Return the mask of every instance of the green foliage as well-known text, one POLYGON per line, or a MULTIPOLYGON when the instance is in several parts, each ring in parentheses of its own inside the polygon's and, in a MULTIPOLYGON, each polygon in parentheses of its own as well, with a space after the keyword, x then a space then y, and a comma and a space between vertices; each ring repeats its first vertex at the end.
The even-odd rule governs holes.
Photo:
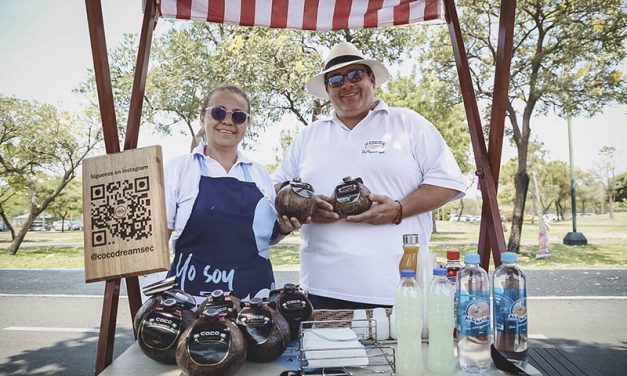
POLYGON ((617 202, 627 203, 627 171, 622 173, 615 177, 615 186, 614 184, 616 194, 615 198, 617 202))
POLYGON ((8 215, 28 213, 28 218, 16 235, 12 226, 12 242, 7 251, 12 254, 16 253, 32 221, 45 210, 75 176, 75 172, 81 162, 99 142, 101 135, 95 121, 75 118, 65 113, 58 113, 54 106, 12 98, 0 97, 0 199, 0 213, 4 221, 11 225, 8 215))
MULTIPOLYGON (((79 216, 82 212, 83 204, 82 183, 78 180, 72 180, 53 200, 48 207, 48 211, 54 214, 55 219, 65 220, 79 216)), ((55 179, 51 184, 47 191, 49 192, 53 192, 55 185, 60 184, 59 179, 55 179)))
MULTIPOLYGON (((517 2, 513 40, 513 54, 511 66, 507 114, 511 128, 506 128, 506 133, 518 149, 518 163, 515 170, 519 179, 512 196, 514 204, 514 220, 509 243, 515 245, 520 243, 521 217, 525 207, 528 145, 530 140, 532 116, 537 112, 544 113, 553 112, 565 117, 579 115, 592 116, 612 102, 627 103, 627 80, 620 67, 627 53, 624 47, 627 40, 627 12, 622 0, 525 0, 517 2)), ((484 124, 488 124, 492 95, 499 26, 500 0, 468 0, 460 3, 461 25, 473 81, 478 98, 486 103, 484 124)), ((421 70, 427 73, 436 75, 450 86, 450 93, 460 99, 450 44, 444 29, 435 29, 418 57, 421 70)))
MULTIPOLYGON (((288 114, 292 114, 303 126, 330 110, 330 106, 315 99, 304 91, 305 81, 322 67, 322 55, 333 45, 342 40, 352 41, 367 55, 391 64, 400 62, 414 46, 417 33, 414 27, 404 27, 333 32, 313 32, 252 27, 242 27, 196 22, 168 23, 168 31, 153 41, 150 70, 148 74, 142 120, 144 124, 153 126, 156 131, 165 135, 180 132, 190 136, 190 143, 194 144, 204 137, 198 121, 200 103, 207 92, 218 85, 231 84, 239 86, 250 95, 252 121, 245 145, 256 138, 259 132, 288 114)), ((111 52, 111 72, 118 123, 123 130, 129 105, 137 45, 136 37, 129 36, 111 52)), ((90 97, 93 105, 97 105, 95 81, 92 76, 76 90, 90 97)))

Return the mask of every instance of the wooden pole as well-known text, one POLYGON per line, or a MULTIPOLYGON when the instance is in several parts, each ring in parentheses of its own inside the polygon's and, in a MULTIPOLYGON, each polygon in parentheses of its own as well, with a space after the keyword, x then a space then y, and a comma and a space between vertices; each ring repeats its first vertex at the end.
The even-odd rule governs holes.
MULTIPOLYGON (((497 46, 495 75, 488 152, 490 165, 494 181, 498 183, 502 150, 505 117, 508 100, 508 94, 513 43, 513 34, 516 4, 516 0, 502 0, 500 8, 498 45, 497 46)), ((480 255, 489 255, 491 249, 496 268, 500 265, 500 253, 507 249, 503 248, 491 247, 488 237, 488 228, 492 219, 489 214, 489 208, 483 204, 478 247, 480 255)), ((494 189, 498 191, 498 185, 494 189)))
MULTIPOLYGON (((96 81, 106 149, 107 154, 120 152, 120 148, 111 82, 101 5, 100 0, 86 0, 86 6, 96 81)), ((147 0, 146 5, 137 62, 136 74, 133 89, 128 127, 125 142, 125 150, 136 148, 147 68, 153 29, 156 24, 156 7, 155 0, 147 0)), ((106 281, 95 367, 95 375, 101 373, 112 361, 121 280, 117 278, 106 281)), ((132 321, 141 305, 141 298, 138 277, 126 277, 127 291, 132 321)))
POLYGON ((107 154, 119 152, 120 148, 111 82, 104 28, 103 21, 101 4, 100 0, 86 0, 86 7, 94 67, 100 111, 103 127, 104 140, 107 154))
MULTIPOLYGON (((487 223, 487 232, 490 243, 500 249, 505 249, 505 244, 496 195, 495 183, 491 169, 480 120, 480 116, 474 91, 458 17, 454 0, 444 0, 446 20, 448 26, 459 78, 461 91, 470 133, 477 170, 474 174, 478 176, 483 199, 483 204, 487 209, 491 221, 487 223)), ((489 257, 481 256, 481 266, 487 271, 489 267, 489 257)))
POLYGON ((139 48, 138 52, 130 106, 125 141, 124 150, 132 149, 137 147, 139 130, 141 122, 141 117, 149 60, 153 31, 157 22, 155 0, 147 0, 145 6, 139 48))
MULTIPOLYGON (((145 5, 140 40, 130 104, 129 114, 125 139, 124 150, 129 150, 137 147, 145 87, 153 32, 157 21, 155 0, 148 0, 145 5)), ((125 278, 126 282, 131 318, 134 321, 136 315, 142 304, 138 276, 125 278)))

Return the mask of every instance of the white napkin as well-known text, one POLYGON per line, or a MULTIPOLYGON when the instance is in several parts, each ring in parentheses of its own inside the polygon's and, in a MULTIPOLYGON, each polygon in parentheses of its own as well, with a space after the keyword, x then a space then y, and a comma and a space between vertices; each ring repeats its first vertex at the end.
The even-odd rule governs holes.
POLYGON ((368 365, 368 360, 364 346, 358 341, 357 336, 350 328, 318 328, 305 330, 303 338, 303 348, 309 368, 338 367, 364 366, 368 365))

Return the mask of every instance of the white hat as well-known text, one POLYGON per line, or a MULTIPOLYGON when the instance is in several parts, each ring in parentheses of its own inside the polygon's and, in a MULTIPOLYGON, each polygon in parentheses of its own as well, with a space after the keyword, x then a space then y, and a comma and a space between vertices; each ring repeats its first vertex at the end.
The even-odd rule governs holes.
POLYGON ((325 74, 334 70, 353 64, 361 64, 370 67, 376 79, 376 87, 380 86, 390 78, 390 74, 386 67, 380 62, 366 58, 352 43, 347 42, 343 42, 333 46, 325 60, 325 66, 323 70, 311 78, 307 83, 305 87, 310 94, 322 99, 328 99, 328 95, 325 88, 324 78, 325 74))

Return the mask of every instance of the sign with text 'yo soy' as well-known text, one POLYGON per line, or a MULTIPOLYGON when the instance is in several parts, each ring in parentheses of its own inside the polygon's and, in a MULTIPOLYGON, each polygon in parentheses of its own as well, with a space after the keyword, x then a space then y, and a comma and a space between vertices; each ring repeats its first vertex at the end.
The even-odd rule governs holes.
POLYGON ((152 146, 87 159, 83 161, 83 196, 85 280, 89 282, 132 276, 166 270, 169 266, 169 258, 165 207, 162 153, 160 146, 152 146))

